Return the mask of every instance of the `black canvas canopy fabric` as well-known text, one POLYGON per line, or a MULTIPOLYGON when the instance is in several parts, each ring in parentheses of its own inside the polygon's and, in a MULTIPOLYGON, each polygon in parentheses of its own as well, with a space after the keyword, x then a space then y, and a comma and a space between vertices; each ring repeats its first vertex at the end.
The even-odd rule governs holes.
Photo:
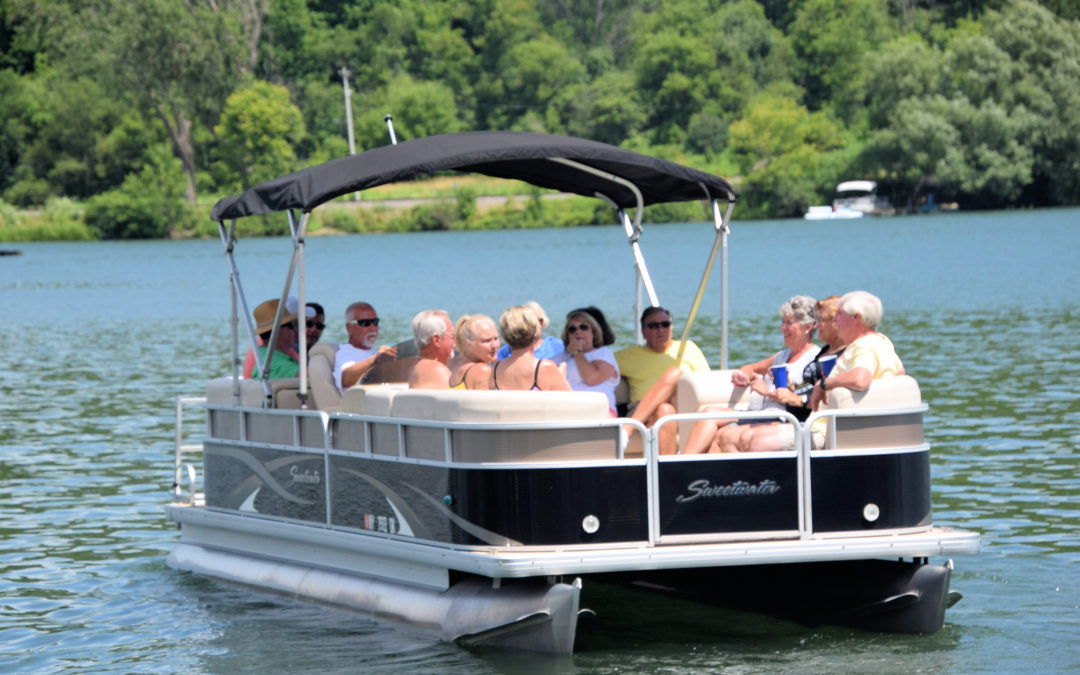
POLYGON ((519 132, 478 131, 425 137, 369 150, 357 155, 337 159, 262 183, 238 195, 221 199, 213 208, 210 216, 217 221, 293 209, 305 212, 336 197, 382 185, 447 170, 476 173, 503 178, 521 180, 540 187, 590 196, 602 194, 624 209, 638 204, 631 190, 607 178, 557 162, 550 159, 563 157, 630 181, 641 191, 644 204, 705 199, 735 200, 735 194, 730 185, 721 178, 694 169, 599 142, 565 136, 519 132))

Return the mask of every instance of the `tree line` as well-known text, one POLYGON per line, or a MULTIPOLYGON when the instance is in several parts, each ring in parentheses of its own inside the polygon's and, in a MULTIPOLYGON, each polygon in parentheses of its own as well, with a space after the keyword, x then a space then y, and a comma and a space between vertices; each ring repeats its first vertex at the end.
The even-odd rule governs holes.
POLYGON ((797 216, 814 203, 827 203, 835 184, 844 179, 874 178, 899 207, 914 206, 928 194, 966 209, 1077 204, 1080 199, 1080 6, 1070 0, 475 0, 0 0, 0 224, 12 208, 72 211, 71 200, 80 204, 89 230, 101 237, 160 237, 193 226, 215 199, 280 174, 349 153, 341 74, 348 69, 357 150, 388 143, 383 114, 392 111, 398 139, 475 129, 525 130, 582 136, 689 164, 731 178, 740 194, 739 218, 797 216))

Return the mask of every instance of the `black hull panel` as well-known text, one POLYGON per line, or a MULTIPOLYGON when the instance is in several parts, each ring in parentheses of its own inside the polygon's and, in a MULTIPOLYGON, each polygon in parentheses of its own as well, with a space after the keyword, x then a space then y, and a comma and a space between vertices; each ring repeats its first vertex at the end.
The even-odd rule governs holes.
POLYGON ((930 476, 929 449, 923 451, 896 453, 870 453, 859 455, 830 456, 825 454, 811 458, 811 474, 813 529, 818 533, 880 530, 929 526, 931 521, 930 476))
MULTIPOLYGON (((724 607, 768 614, 810 625, 839 625, 884 632, 932 634, 943 626, 952 566, 931 565, 921 561, 856 560, 715 568, 608 575, 596 580, 634 585, 724 607)), ((583 601, 586 606, 596 605, 587 596, 583 601)))
POLYGON ((330 455, 261 448, 227 446, 208 442, 203 453, 207 469, 206 506, 217 509, 247 511, 267 516, 317 523, 329 521, 332 526, 410 537, 443 543, 488 546, 594 544, 647 540, 645 469, 643 465, 531 468, 503 465, 493 468, 414 463, 370 456, 330 455), (582 523, 590 515, 596 522, 596 530, 588 533, 582 523))

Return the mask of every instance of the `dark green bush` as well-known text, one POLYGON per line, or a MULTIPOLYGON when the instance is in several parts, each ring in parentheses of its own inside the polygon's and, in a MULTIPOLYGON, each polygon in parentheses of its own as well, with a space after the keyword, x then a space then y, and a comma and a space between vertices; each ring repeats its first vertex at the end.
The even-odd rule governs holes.
POLYGON ((160 238, 168 236, 174 227, 191 228, 195 213, 184 197, 185 178, 179 162, 165 146, 159 146, 148 153, 147 162, 139 173, 129 175, 118 189, 93 196, 86 206, 85 224, 102 239, 160 238))

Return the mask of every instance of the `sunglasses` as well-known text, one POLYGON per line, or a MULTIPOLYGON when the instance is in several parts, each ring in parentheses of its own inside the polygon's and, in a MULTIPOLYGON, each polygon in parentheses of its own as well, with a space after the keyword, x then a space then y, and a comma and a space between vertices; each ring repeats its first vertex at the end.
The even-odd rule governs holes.
POLYGON ((365 319, 359 319, 348 321, 345 323, 354 324, 364 327, 378 326, 380 322, 380 318, 367 318, 365 319))
POLYGON ((297 330, 297 324, 295 321, 280 324, 280 328, 285 329, 297 330))
POLYGON ((313 327, 321 331, 325 329, 325 323, 316 322, 315 323, 311 323, 307 324, 309 327, 313 327))
POLYGON ((644 324, 647 329, 655 330, 661 328, 671 328, 672 323, 669 319, 668 321, 651 322, 644 324))
POLYGON ((573 334, 580 330, 582 331, 591 330, 591 327, 587 324, 582 324, 576 325, 568 325, 567 330, 568 334, 573 334))

